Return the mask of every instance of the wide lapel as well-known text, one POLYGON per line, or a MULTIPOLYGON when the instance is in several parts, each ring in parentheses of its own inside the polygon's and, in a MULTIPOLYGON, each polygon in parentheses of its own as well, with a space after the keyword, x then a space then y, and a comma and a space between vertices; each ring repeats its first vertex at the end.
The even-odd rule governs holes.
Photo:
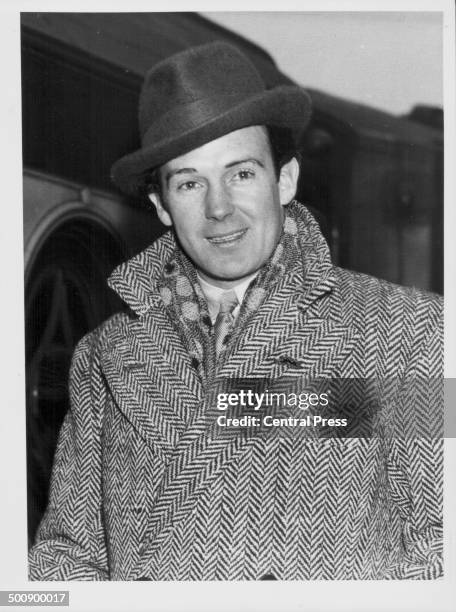
POLYGON ((164 462, 168 462, 170 455, 188 425, 193 410, 199 405, 202 393, 201 380, 192 365, 191 359, 166 312, 157 283, 163 268, 175 252, 175 242, 170 234, 163 237, 136 257, 117 268, 107 282, 131 307, 135 315, 121 318, 109 336, 102 359, 102 368, 117 405, 147 443, 152 445, 164 462))
POLYGON ((307 377, 331 377, 337 369, 337 365, 351 350, 358 336, 357 332, 352 326, 344 324, 340 318, 341 305, 334 270, 330 268, 306 289, 301 274, 282 279, 273 293, 265 299, 258 310, 229 349, 226 360, 218 376, 229 378, 234 376, 240 378, 277 377, 291 370, 307 377))
POLYGON ((147 315, 130 321, 123 327, 121 336, 116 329, 115 335, 110 339, 102 356, 102 369, 117 405, 127 418, 148 443, 154 447, 164 461, 167 461, 187 425, 189 416, 199 403, 201 395, 201 383, 180 340, 162 311, 158 308, 150 311, 147 315))

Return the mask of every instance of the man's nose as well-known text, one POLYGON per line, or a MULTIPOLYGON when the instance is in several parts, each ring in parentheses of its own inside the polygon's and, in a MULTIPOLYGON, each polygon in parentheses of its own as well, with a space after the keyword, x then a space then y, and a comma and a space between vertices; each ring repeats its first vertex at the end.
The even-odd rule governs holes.
POLYGON ((206 192, 205 203, 205 215, 207 219, 211 219, 220 221, 234 212, 234 206, 230 195, 222 185, 211 185, 206 192))

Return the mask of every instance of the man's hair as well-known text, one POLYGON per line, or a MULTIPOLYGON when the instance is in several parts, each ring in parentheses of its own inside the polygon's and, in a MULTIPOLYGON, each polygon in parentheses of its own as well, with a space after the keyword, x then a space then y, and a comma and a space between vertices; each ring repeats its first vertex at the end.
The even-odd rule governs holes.
POLYGON ((281 168, 294 157, 295 157, 300 165, 301 160, 301 156, 292 133, 291 129, 273 126, 266 126, 266 130, 269 138, 271 153, 277 180, 279 180, 281 168))
MULTIPOLYGON (((287 128, 272 126, 265 126, 269 141, 272 159, 277 180, 279 180, 281 168, 295 156, 300 164, 301 157, 294 140, 292 132, 287 128)), ((151 193, 156 193, 161 196, 162 194, 162 188, 160 176, 160 167, 155 167, 146 172, 146 177, 144 183, 144 195, 151 193)))

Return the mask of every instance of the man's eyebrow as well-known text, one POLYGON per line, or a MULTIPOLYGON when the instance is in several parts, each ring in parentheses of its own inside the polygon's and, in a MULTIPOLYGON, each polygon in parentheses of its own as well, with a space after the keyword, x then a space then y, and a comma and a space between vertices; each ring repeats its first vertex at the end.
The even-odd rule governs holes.
POLYGON ((198 171, 194 168, 178 168, 180 169, 172 170, 167 172, 165 178, 167 185, 169 184, 169 180, 175 175, 177 174, 194 173, 198 171))
POLYGON ((245 159, 238 160, 228 163, 230 164, 226 164, 225 168, 230 168, 237 165, 243 164, 249 162, 253 163, 263 168, 265 167, 263 162, 256 158, 247 158, 245 159))

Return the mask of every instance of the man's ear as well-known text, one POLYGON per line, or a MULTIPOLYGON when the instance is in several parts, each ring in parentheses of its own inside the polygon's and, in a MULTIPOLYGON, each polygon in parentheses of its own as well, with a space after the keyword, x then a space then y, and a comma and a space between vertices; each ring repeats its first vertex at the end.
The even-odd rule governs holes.
POLYGON ((150 192, 148 196, 150 200, 154 205, 156 209, 158 217, 163 224, 167 226, 172 226, 172 220, 169 214, 163 206, 161 198, 158 193, 154 192, 150 192))
POLYGON ((283 165, 280 171, 280 175, 278 183, 279 187, 280 204, 284 206, 290 203, 296 195, 300 168, 297 160, 294 156, 290 161, 283 165))

